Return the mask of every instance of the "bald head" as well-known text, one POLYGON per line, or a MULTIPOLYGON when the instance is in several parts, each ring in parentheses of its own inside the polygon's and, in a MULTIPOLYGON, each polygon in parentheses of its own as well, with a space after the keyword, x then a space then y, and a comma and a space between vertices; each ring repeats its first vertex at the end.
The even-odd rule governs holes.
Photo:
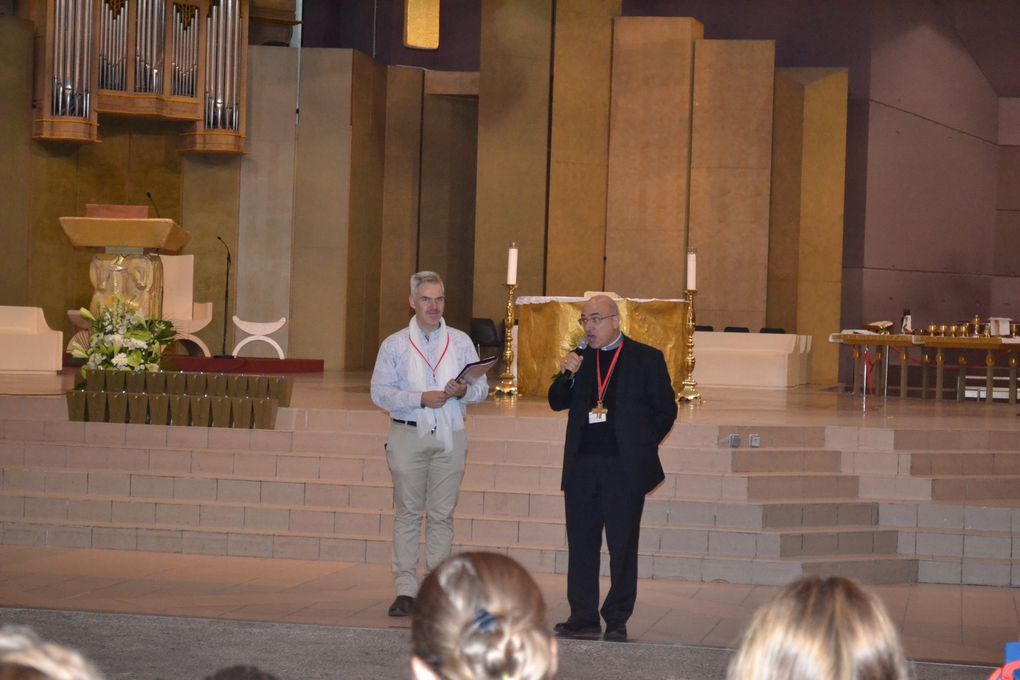
POLYGON ((598 349, 612 342, 619 335, 620 321, 617 303, 611 297, 604 295, 596 295, 585 302, 582 309, 582 326, 589 346, 598 349))

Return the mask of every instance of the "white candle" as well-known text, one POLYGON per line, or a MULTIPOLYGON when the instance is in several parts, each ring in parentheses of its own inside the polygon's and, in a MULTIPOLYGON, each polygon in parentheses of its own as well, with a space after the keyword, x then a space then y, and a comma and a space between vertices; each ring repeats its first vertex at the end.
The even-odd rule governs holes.
POLYGON ((687 255, 687 269, 686 274, 687 284, 686 288, 693 291, 697 290, 696 281, 696 253, 690 251, 687 255))
POLYGON ((507 285, 516 285, 517 281, 518 249, 515 245, 512 245, 508 251, 507 272, 507 285))

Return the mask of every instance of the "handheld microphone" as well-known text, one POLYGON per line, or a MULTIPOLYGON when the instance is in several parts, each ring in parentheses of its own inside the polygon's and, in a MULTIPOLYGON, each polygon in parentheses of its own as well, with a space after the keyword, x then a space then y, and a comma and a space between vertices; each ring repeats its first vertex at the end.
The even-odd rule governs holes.
MULTIPOLYGON (((588 343, 586 338, 582 337, 578 342, 576 347, 574 348, 573 352, 579 356, 583 353, 583 350, 587 347, 588 343)), ((573 375, 572 371, 566 370, 562 372, 562 377, 566 379, 570 379, 573 375)))
POLYGON ((155 211, 157 218, 161 218, 160 213, 151 193, 147 190, 146 195, 148 199, 155 211))

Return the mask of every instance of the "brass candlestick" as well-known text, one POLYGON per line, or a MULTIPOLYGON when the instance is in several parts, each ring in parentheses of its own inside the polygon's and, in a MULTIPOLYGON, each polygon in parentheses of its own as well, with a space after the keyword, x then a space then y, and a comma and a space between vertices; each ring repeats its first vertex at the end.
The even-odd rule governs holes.
POLYGON ((507 284, 508 292, 505 320, 505 345, 503 354, 504 370, 500 377, 499 383, 494 389, 496 397, 516 397, 518 390, 512 368, 514 357, 512 346, 512 341, 515 318, 513 300, 517 285, 507 284))
POLYGON ((694 299, 696 294, 696 290, 685 290, 687 302, 685 353, 684 365, 686 370, 685 378, 682 383, 682 390, 675 396, 678 402, 701 403, 701 396, 697 389, 697 384, 693 376, 695 364, 694 344, 695 322, 695 312, 694 299))

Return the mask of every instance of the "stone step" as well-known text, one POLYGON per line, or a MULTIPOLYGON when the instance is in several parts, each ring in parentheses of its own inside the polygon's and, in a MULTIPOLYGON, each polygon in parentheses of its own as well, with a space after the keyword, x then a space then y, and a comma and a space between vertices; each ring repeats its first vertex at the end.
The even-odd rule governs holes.
MULTIPOLYGON (((389 562, 391 549, 388 537, 330 536, 291 534, 243 529, 211 530, 189 527, 151 527, 122 524, 42 520, 30 522, 0 522, 0 539, 6 544, 80 548, 113 549, 312 560, 324 560, 384 564, 389 562)), ((692 580, 697 581, 781 585, 803 573, 843 573, 870 583, 913 582, 917 571, 917 560, 895 555, 847 555, 836 558, 752 558, 675 552, 654 554, 643 551, 638 554, 640 577, 692 580)), ((566 573, 567 549, 527 544, 508 546, 490 538, 472 539, 455 539, 454 550, 493 550, 510 554, 531 570, 549 573, 566 573)), ((602 575, 608 575, 608 555, 602 551, 602 575)))
MULTIPOLYGON (((52 475, 27 483, 16 475, 8 475, 5 489, 0 492, 0 506, 28 497, 80 502, 97 500, 154 503, 264 503, 268 505, 290 505, 316 511, 390 511, 392 506, 390 486, 383 484, 349 484, 307 483, 301 488, 293 484, 254 480, 90 473, 83 484, 54 484, 52 475)), ((651 498, 645 503, 644 522, 650 525, 734 529, 793 529, 819 527, 875 526, 878 515, 876 503, 819 501, 750 503, 738 501, 701 501, 651 498)), ((504 517, 512 516, 563 523, 564 519, 563 499, 559 490, 504 491, 466 488, 460 492, 457 514, 504 517)))
POLYGON ((820 527, 844 526, 848 525, 875 526, 878 518, 877 504, 873 502, 807 499, 795 502, 787 500, 754 502, 738 501, 707 501, 676 499, 659 499, 651 498, 646 501, 643 518, 649 522, 672 525, 736 528, 742 529, 820 527))
POLYGON ((1014 499, 1007 504, 1001 505, 964 505, 949 503, 933 503, 887 502, 878 504, 878 525, 898 528, 939 529, 950 529, 1009 532, 1020 535, 1020 499, 1014 499))
POLYGON ((834 558, 788 558, 778 559, 760 558, 748 559, 676 554, 672 555, 663 554, 652 556, 652 578, 668 578, 686 580, 697 580, 713 583, 739 583, 769 585, 783 585, 800 576, 807 574, 842 575, 851 577, 868 584, 899 584, 916 582, 918 560, 896 555, 845 555, 834 558))
POLYGON ((1020 565, 1014 560, 979 559, 971 558, 963 560, 956 558, 926 558, 918 557, 918 582, 931 583, 1020 587, 1020 565))
POLYGON ((931 499, 937 501, 951 501, 971 503, 991 499, 1001 499, 1010 500, 1020 498, 1020 474, 999 474, 997 475, 940 475, 930 477, 931 489, 931 499))
MULTIPOLYGON (((228 530, 270 531, 306 535, 312 533, 329 536, 386 537, 393 531, 392 509, 356 507, 335 508, 311 505, 260 502, 256 499, 211 500, 197 501, 136 497, 120 497, 1 493, 0 498, 0 519, 10 522, 73 521, 119 526, 132 525, 151 529, 228 530)), ((873 552, 879 554, 897 551, 897 530, 852 525, 820 528, 752 529, 712 526, 656 524, 645 520, 641 540, 641 548, 652 552, 665 551, 751 557, 759 556, 776 557, 873 552)), ((463 505, 459 506, 454 523, 456 536, 497 541, 508 546, 523 543, 562 548, 565 544, 564 523, 558 518, 534 517, 511 508, 492 508, 489 503, 473 509, 463 505)))
POLYGON ((858 475, 818 473, 789 474, 779 473, 759 473, 749 474, 727 473, 720 474, 704 473, 668 473, 664 483, 650 495, 654 498, 666 498, 744 500, 755 501, 760 500, 822 498, 834 500, 858 500, 858 475))
POLYGON ((1020 475, 1020 451, 999 452, 985 451, 957 451, 952 453, 942 452, 915 452, 910 455, 910 473, 919 476, 941 476, 945 475, 964 476, 1020 475))

